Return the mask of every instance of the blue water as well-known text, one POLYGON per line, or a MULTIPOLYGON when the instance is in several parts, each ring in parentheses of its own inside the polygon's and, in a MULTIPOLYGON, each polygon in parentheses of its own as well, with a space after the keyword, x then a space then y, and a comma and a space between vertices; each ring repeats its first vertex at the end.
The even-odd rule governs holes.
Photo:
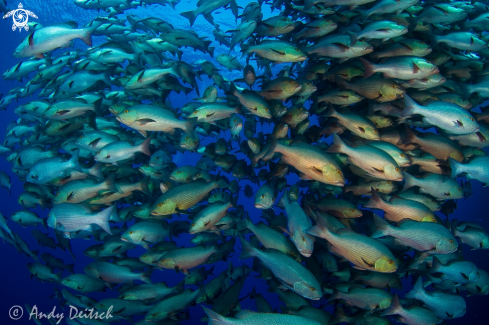
MULTIPOLYGON (((37 305, 39 310, 48 313, 57 305, 57 311, 61 312, 58 300, 52 298, 54 285, 50 283, 42 283, 35 279, 31 279, 25 264, 34 261, 16 252, 16 248, 0 243, 0 324, 30 324, 24 312, 24 317, 16 322, 9 317, 9 311, 12 306, 37 305)), ((84 10, 76 6, 69 0, 48 1, 34 0, 27 0, 22 2, 25 8, 34 12, 39 18, 34 21, 46 25, 75 19, 81 26, 97 16, 95 10, 84 10)), ((489 230, 488 210, 489 188, 483 188, 479 182, 473 182, 473 195, 466 200, 458 200, 458 208, 449 218, 477 222, 489 230)), ((0 20, 0 72, 4 72, 19 61, 12 56, 13 51, 28 33, 11 31, 12 19, 0 20)), ((170 7, 156 6, 128 10, 126 13, 136 14, 142 17, 155 16, 166 20, 177 28, 189 28, 188 21, 177 14, 195 8, 196 1, 181 1, 174 12, 170 7)), ((16 211, 24 208, 17 203, 18 196, 23 193, 22 184, 11 170, 11 164, 6 161, 4 157, 0 157, 0 169, 5 171, 10 175, 13 185, 11 198, 6 190, 0 190, 0 211, 7 219, 16 211)), ((467 313, 463 318, 447 321, 450 324, 489 324, 489 296, 466 297, 467 313)), ((21 236, 31 249, 49 253, 64 260, 65 264, 74 262, 69 253, 59 249, 41 248, 30 234, 32 227, 26 229, 10 221, 10 228, 21 236)), ((271 305, 278 311, 281 304, 276 295, 266 292, 267 286, 263 279, 251 276, 247 279, 240 296, 248 295, 253 287, 267 298, 271 305)), ((75 273, 83 273, 83 268, 93 260, 82 253, 96 241, 78 239, 70 241, 76 258, 75 273)), ((472 251, 466 245, 462 245, 465 259, 472 261, 480 268, 489 271, 488 253, 482 250, 472 251)), ((13 112, 15 106, 32 100, 36 96, 11 104, 6 111, 0 112, 0 139, 2 143, 7 125, 18 118, 13 112)), ((185 275, 176 273, 172 270, 157 271, 153 275, 154 282, 165 281, 168 285, 173 286, 182 280, 185 275)), ((220 9, 218 14, 213 16, 223 31, 236 27, 234 17, 229 10, 220 9)), ((261 210, 254 208, 252 199, 248 199, 241 195, 238 201, 249 213, 252 220, 256 223, 261 219, 261 210)), ((213 27, 200 15, 193 27, 201 37, 208 35, 213 40, 212 32, 213 27)), ((179 166, 193 164, 201 157, 196 154, 187 152, 176 157, 176 161, 179 166)), ((184 52, 183 60, 189 62, 203 58, 211 60, 209 56, 189 49, 184 52)), ((198 305, 190 308, 191 320, 181 324, 197 324, 204 313, 198 305)), ((193 92, 187 96, 172 94, 171 99, 174 107, 178 107, 197 95, 193 92)), ((6 81, 0 78, 0 93, 7 93, 11 88, 21 86, 19 81, 6 81)), ((237 244, 233 256, 229 259, 236 267, 245 263, 251 266, 251 258, 244 262, 238 259, 240 249, 237 244)), ((89 295, 97 300, 117 296, 116 290, 106 293, 97 293, 89 295)), ((241 303, 241 308, 257 310, 253 301, 247 297, 241 303)), ((218 275, 220 271, 226 270, 229 265, 225 262, 215 263, 214 275, 218 275)), ((191 236, 183 234, 176 241, 179 246, 188 245, 191 236)), ((146 251, 141 247, 129 251, 129 256, 138 257, 146 251)), ((199 82, 199 87, 202 91, 213 82, 203 75, 203 82, 199 82)), ((239 72, 231 73, 221 70, 230 80, 241 77, 239 72)), ((268 5, 263 6, 264 19, 279 12, 270 12, 268 5)), ((225 48, 220 46, 214 41, 213 46, 216 46, 216 55, 227 52, 225 48)), ((412 285, 410 279, 403 281, 405 289, 400 292, 402 296, 412 285)), ((94 37, 94 45, 104 43, 104 37, 94 37)), ((47 217, 47 210, 32 210, 42 217, 47 217)), ((242 188, 249 183, 255 191, 258 187, 245 180, 239 183, 242 188)), ((74 48, 87 48, 82 42, 77 40, 74 48)), ((53 230, 39 227, 42 232, 47 232, 54 238, 53 230)), ((289 185, 297 181, 297 176, 289 176, 289 185)), ((325 305, 326 310, 333 313, 333 305, 325 305)), ((237 1, 240 6, 245 7, 248 1, 237 1)), ((18 2, 8 4, 16 9, 18 2)), ((264 130, 258 125, 257 132, 270 130, 264 130)), ((205 144, 216 140, 206 139, 205 144)), ((232 180, 232 175, 223 173, 232 180)), ((320 302, 313 305, 318 307, 320 302)), ((134 317, 138 321, 141 317, 134 317)), ((217 61, 212 60, 217 66, 217 61)), ((44 319, 43 324, 48 324, 44 319)))

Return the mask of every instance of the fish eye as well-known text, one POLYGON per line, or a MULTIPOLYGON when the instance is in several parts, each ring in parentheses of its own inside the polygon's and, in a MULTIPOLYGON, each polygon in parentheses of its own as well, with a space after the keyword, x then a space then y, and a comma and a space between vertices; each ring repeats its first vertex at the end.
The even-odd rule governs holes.
POLYGON ((351 213, 352 212, 356 211, 354 209, 350 209, 351 213))
POLYGON ((193 222, 192 227, 195 227, 196 224, 194 223, 193 222))
POLYGON ((400 169, 396 167, 395 170, 395 171, 399 172, 400 169))
POLYGON ((302 237, 302 241, 305 242, 306 241, 305 237, 302 237))
POLYGON ((126 110, 125 109, 124 113, 128 113, 130 111, 126 110))
POLYGON ((341 174, 341 170, 339 169, 337 169, 337 173, 340 174, 341 174))
POLYGON ((98 306, 103 307, 104 307, 104 304, 101 304, 98 306))
POLYGON ((378 130, 373 130, 374 133, 378 134, 379 133, 378 130))
POLYGON ((387 181, 388 184, 392 184, 392 181, 387 181))
POLYGON ((163 203, 159 203, 158 206, 158 207, 162 207, 163 205, 163 203))
POLYGON ((130 231, 129 234, 133 234, 133 231, 130 231))
POLYGON ((265 108, 265 111, 268 111, 268 108, 265 108))
POLYGON ((61 195, 60 194, 59 191, 56 195, 57 196, 61 195))
POLYGON ((292 251, 289 253, 294 256, 295 256, 295 253, 292 251))
POLYGON ((317 290, 313 287, 310 287, 311 292, 312 291, 316 291, 317 290))
POLYGON ((83 139, 84 138, 83 134, 81 137, 80 135, 80 139, 83 139))
POLYGON ((389 260, 388 263, 388 264, 392 264, 391 265, 395 262, 393 260, 389 260))
POLYGON ((451 244, 454 242, 453 239, 450 239, 449 242, 451 244))
POLYGON ((261 197, 262 199, 265 198, 265 194, 262 194, 261 197))
POLYGON ((472 121, 474 121, 474 118, 469 119, 472 121))
POLYGON ((401 155, 399 156, 404 158, 406 156, 403 154, 399 154, 401 155))

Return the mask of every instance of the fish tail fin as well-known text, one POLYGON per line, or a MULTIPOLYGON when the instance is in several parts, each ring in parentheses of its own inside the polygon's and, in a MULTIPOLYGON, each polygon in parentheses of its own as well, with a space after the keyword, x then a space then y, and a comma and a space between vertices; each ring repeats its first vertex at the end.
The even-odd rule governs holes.
POLYGON ((463 164, 450 157, 449 160, 450 165, 451 169, 451 178, 455 178, 454 179, 460 174, 464 171, 462 171, 463 164))
POLYGON ((363 10, 365 11, 360 11, 360 18, 362 22, 365 22, 368 18, 370 15, 371 14, 369 10, 363 10))
POLYGON ((231 206, 234 208, 236 208, 238 205, 239 193, 235 195, 231 198, 231 206))
POLYGON ((207 316, 209 321, 208 324, 209 325, 219 325, 226 324, 226 317, 223 316, 208 308, 204 306, 202 306, 203 309, 207 316))
POLYGON ((438 36, 434 34, 431 34, 430 39, 431 37, 431 43, 430 43, 432 48, 434 49, 438 46, 439 40, 438 41, 438 36))
POLYGON ((430 274, 436 273, 440 271, 440 267, 441 268, 444 266, 442 262, 435 256, 433 256, 432 268, 430 270, 430 274))
POLYGON ((193 25, 197 16, 195 12, 196 11, 186 11, 188 12, 184 12, 180 13, 180 15, 189 20, 190 26, 194 26, 193 25))
POLYGON ((82 36, 81 39, 86 45, 91 46, 92 46, 92 41, 91 37, 93 32, 105 22, 105 20, 98 19, 94 19, 88 26, 89 27, 85 28, 82 36))
POLYGON ((389 235, 390 231, 389 231, 392 226, 390 225, 383 219, 379 216, 375 214, 373 214, 374 224, 375 222, 376 229, 372 235, 369 237, 374 238, 379 238, 384 236, 389 235))
POLYGON ((406 94, 404 94, 405 107, 401 114, 401 117, 405 117, 413 115, 418 113, 419 112, 415 109, 419 108, 419 106, 416 102, 416 101, 406 94))
POLYGON ((246 215, 244 219, 240 221, 239 222, 237 226, 238 231, 241 231, 247 229, 251 226, 252 222, 250 218, 248 213, 246 213, 246 215))
POLYGON ((333 106, 334 105, 329 104, 327 109, 326 110, 323 114, 322 116, 325 117, 336 117, 337 113, 337 112, 333 106))
POLYGON ((385 204, 385 202, 379 195, 375 189, 371 188, 371 191, 372 195, 369 201, 363 206, 367 208, 378 209, 382 209, 382 208, 385 204))
POLYGON ((396 295, 395 293, 394 296, 390 306, 382 313, 382 316, 397 315, 403 312, 403 308, 400 302, 399 297, 396 292, 396 295))
POLYGON ((211 57, 214 58, 214 55, 215 47, 212 47, 208 46, 207 49, 208 52, 211 57))
POLYGON ((148 156, 151 156, 151 151, 150 153, 149 147, 151 140, 151 138, 146 138, 138 147, 139 151, 148 156))
POLYGON ((331 301, 340 299, 340 291, 335 289, 334 289, 332 294, 331 295, 328 300, 331 301))
POLYGON ((97 115, 101 116, 105 115, 105 113, 102 108, 103 98, 101 98, 97 100, 93 103, 94 107, 94 111, 98 114, 97 115))
POLYGON ((402 144, 413 144, 417 143, 417 137, 416 135, 410 127, 406 126, 405 127, 405 136, 403 140, 402 138, 402 144))
POLYGON ((242 247, 242 251, 240 257, 238 258, 243 259, 254 257, 256 254, 256 249, 251 243, 247 242, 244 238, 240 238, 240 242, 242 247))
POLYGON ((67 267, 68 271, 73 274, 75 274, 74 267, 75 267, 75 263, 70 263, 72 264, 68 264, 67 267))
POLYGON ((376 73, 375 69, 375 65, 367 60, 361 57, 359 59, 365 68, 363 76, 363 79, 365 79, 371 76, 376 73))
POLYGON ((339 137, 337 133, 333 133, 333 143, 326 151, 326 152, 331 153, 346 153, 346 150, 345 150, 347 147, 343 140, 339 137))
POLYGON ((416 181, 415 177, 414 177, 406 172, 402 172, 404 180, 405 181, 404 186, 402 191, 404 191, 414 186, 416 186, 416 181))
POLYGON ((352 32, 347 32, 348 36, 349 34, 350 40, 350 45, 353 46, 357 43, 358 39, 356 34, 352 32))
POLYGON ((151 279, 152 274, 154 270, 155 269, 148 269, 141 273, 141 277, 140 280, 148 284, 153 284, 153 281, 151 279))
POLYGON ((79 163, 79 154, 80 150, 76 150, 75 152, 69 160, 69 164, 72 166, 71 168, 79 172, 83 172, 81 167, 79 163))
POLYGON ((350 317, 346 315, 346 314, 343 308, 339 306, 336 306, 333 316, 328 323, 328 324, 332 324, 347 323, 349 322, 350 317))
POLYGON ((186 121, 185 124, 184 130, 188 135, 193 137, 194 135, 194 129, 198 118, 191 118, 186 121))
POLYGON ((111 207, 107 208, 104 210, 98 213, 94 219, 94 223, 95 223, 99 226, 105 231, 111 235, 112 235, 109 222, 110 218, 111 215, 114 208, 112 205, 111 207))
POLYGON ((306 229, 306 233, 312 236, 316 237, 320 237, 325 239, 330 238, 333 234, 322 217, 319 215, 317 215, 316 220, 316 225, 310 228, 306 229))
POLYGON ((103 179, 104 177, 102 173, 101 168, 102 164, 98 162, 88 170, 89 174, 99 179, 103 179))
POLYGON ((468 84, 460 82, 458 84, 460 87, 462 91, 462 95, 464 99, 468 99, 470 97, 473 92, 470 84, 468 84))
POLYGON ((115 172, 108 177, 107 178, 104 182, 107 190, 114 193, 121 193, 122 195, 122 191, 120 191, 120 189, 116 187, 115 182, 115 172))
POLYGON ((220 177, 216 177, 217 183, 217 188, 221 189, 226 188, 230 187, 229 186, 229 184, 223 179, 218 178, 220 177))
POLYGON ((149 183, 151 179, 151 177, 149 176, 147 176, 141 180, 140 181, 140 188, 141 192, 142 192, 148 195, 152 195, 152 193, 149 188, 149 183))
POLYGON ((266 153, 262 158, 262 160, 270 160, 275 152, 278 141, 277 140, 272 134, 270 137, 270 146, 266 153))
POLYGON ((422 278, 420 275, 417 280, 413 289, 405 295, 405 298, 412 299, 417 299, 418 296, 424 292, 424 290, 422 278))

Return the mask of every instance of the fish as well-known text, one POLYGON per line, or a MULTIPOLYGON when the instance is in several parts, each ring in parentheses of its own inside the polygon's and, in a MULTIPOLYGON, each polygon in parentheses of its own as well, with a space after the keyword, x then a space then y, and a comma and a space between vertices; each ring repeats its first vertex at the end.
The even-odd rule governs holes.
POLYGON ((313 236, 326 239, 330 244, 330 250, 335 254, 343 257, 354 264, 355 268, 362 270, 371 270, 379 272, 391 273, 397 271, 397 264, 393 255, 386 246, 377 241, 365 236, 356 233, 346 228, 333 233, 328 227, 322 217, 316 218, 317 225, 307 230, 307 233, 313 236))
POLYGON ((72 40, 78 38, 84 41, 88 46, 92 45, 91 35, 96 29, 102 25, 103 20, 93 20, 89 26, 78 30, 78 23, 71 21, 60 24, 44 27, 37 30, 30 34, 16 49, 13 55, 18 58, 34 56, 38 58, 43 58, 45 53, 51 52, 52 50, 69 45, 72 40))
POLYGON ((446 294, 441 291, 436 291, 430 292, 425 290, 423 286, 423 280, 419 276, 412 291, 411 291, 406 294, 406 298, 415 298, 420 300, 434 312, 435 316, 441 319, 451 319, 461 317, 466 313, 466 302, 462 297, 453 295, 446 294))
POLYGON ((321 289, 319 283, 309 270, 296 261, 292 258, 280 252, 273 249, 268 249, 263 252, 246 241, 242 240, 243 250, 240 256, 240 260, 251 257, 256 257, 261 260, 284 285, 291 290, 308 299, 319 300, 322 295, 321 289))

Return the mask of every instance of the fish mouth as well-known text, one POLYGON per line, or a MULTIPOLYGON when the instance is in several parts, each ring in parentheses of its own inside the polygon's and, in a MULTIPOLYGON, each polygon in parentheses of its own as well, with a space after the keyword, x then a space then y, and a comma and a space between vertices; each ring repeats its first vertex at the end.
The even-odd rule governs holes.
POLYGON ((123 237, 121 237, 120 240, 125 242, 129 242, 128 239, 127 239, 123 237))
POLYGON ((403 179, 403 177, 399 177, 397 178, 391 180, 393 181, 402 181, 403 179))
POLYGON ((399 167, 408 167, 412 165, 408 162, 407 162, 403 164, 399 167))

